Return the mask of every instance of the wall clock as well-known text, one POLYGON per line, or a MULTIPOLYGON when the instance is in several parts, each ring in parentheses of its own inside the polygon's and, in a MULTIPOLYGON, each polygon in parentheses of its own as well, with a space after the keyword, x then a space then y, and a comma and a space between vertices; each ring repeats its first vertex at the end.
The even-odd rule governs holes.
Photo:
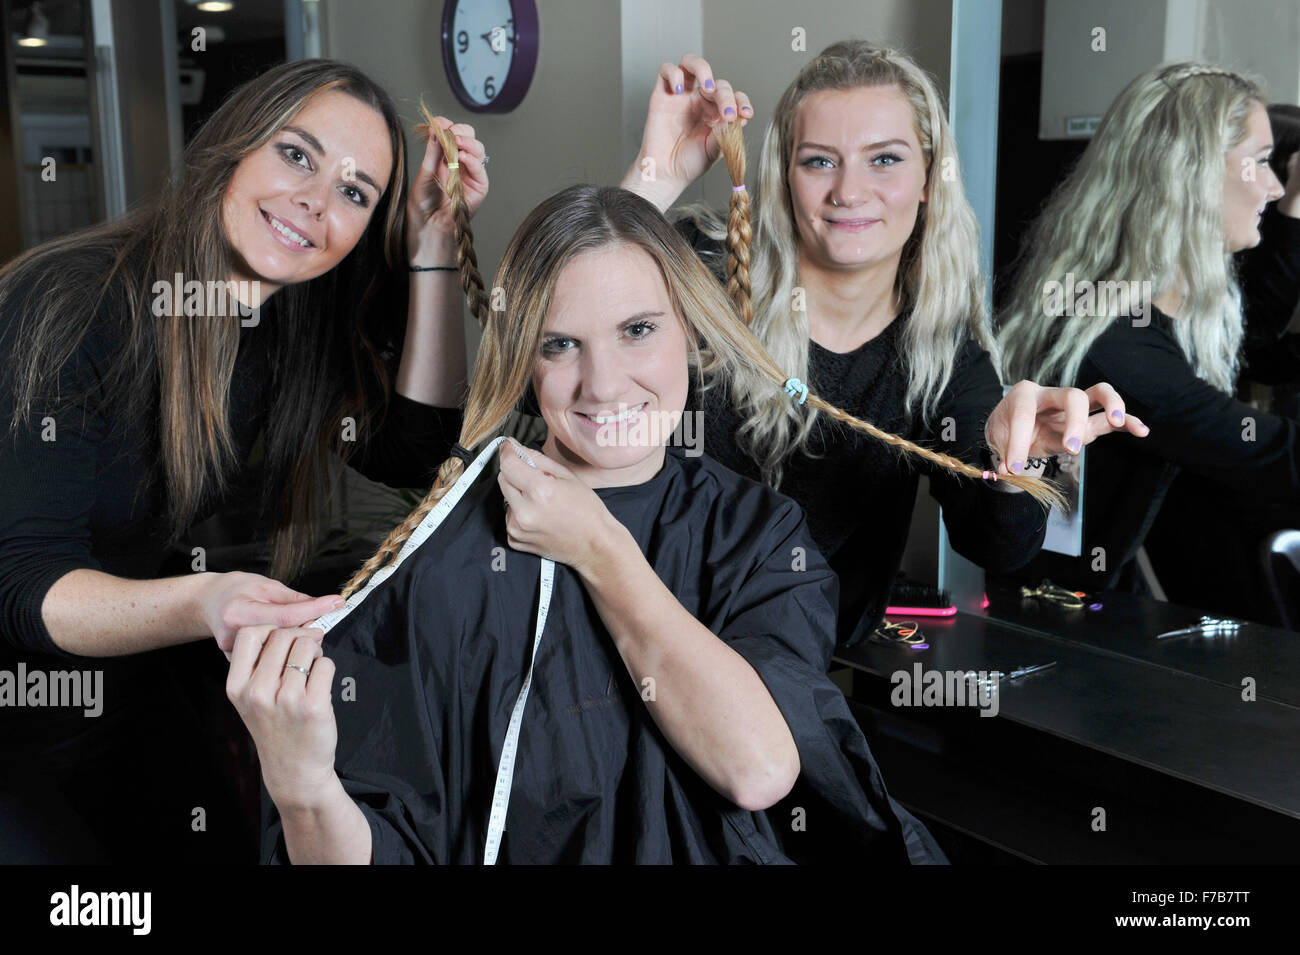
POLYGON ((535 0, 445 0, 442 25, 442 51, 445 70, 453 91, 462 105, 474 112, 508 112, 521 103, 531 83, 536 67, 539 48, 539 23, 535 0))

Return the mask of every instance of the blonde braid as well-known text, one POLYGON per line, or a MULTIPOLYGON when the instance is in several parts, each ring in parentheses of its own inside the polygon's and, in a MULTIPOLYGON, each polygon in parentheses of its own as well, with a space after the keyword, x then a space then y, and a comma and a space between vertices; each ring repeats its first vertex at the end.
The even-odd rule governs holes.
MULTIPOLYGON (((970 478, 987 480, 992 473, 969 464, 953 456, 941 453, 917 444, 900 436, 887 432, 864 420, 855 417, 811 394, 807 397, 807 403, 830 416, 903 451, 917 455, 947 470, 970 478)), ((1047 480, 1031 478, 1023 475, 1010 474, 1003 476, 993 476, 994 480, 1004 481, 1023 490, 1040 503, 1064 509, 1067 502, 1057 487, 1047 480)))
POLYGON ((432 509, 452 487, 464 469, 464 463, 457 457, 449 457, 440 467, 432 487, 416 508, 407 516, 403 522, 391 531, 378 550, 347 582, 339 594, 346 599, 363 587, 372 575, 395 560, 407 540, 432 509))
MULTIPOLYGON (((464 472, 465 464, 459 457, 451 456, 441 464, 430 490, 403 522, 392 530, 378 549, 347 582, 339 593, 346 599, 362 587, 375 573, 395 561, 405 543, 431 510, 446 494, 464 472)), ((469 222, 469 213, 457 164, 449 170, 445 190, 451 203, 457 238, 457 262, 469 307, 484 328, 488 317, 488 299, 483 281, 478 269, 469 222)), ((458 154, 454 136, 434 121, 423 101, 421 106, 426 122, 416 127, 417 132, 436 136, 450 165, 458 154)), ((458 440, 461 445, 471 449, 485 434, 471 435, 464 426, 458 440)))
POLYGON ((737 306, 746 325, 752 324, 753 317, 752 294, 750 275, 750 251, 752 240, 750 201, 745 187, 746 155, 741 128, 738 121, 724 125, 719 134, 719 140, 733 185, 729 208, 728 231, 727 292, 737 306))
POLYGON ((421 101, 420 107, 426 121, 415 126, 417 134, 436 136, 449 165, 447 180, 444 190, 450 200, 455 226, 457 245, 456 253, 462 287, 470 310, 482 329, 487 324, 489 299, 478 268, 468 207, 464 197, 464 188, 458 164, 458 149, 454 135, 437 123, 425 104, 421 101))

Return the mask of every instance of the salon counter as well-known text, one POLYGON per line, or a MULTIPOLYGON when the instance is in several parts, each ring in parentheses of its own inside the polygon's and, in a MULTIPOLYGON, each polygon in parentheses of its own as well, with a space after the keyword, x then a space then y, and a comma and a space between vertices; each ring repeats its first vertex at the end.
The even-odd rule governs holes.
POLYGON ((1072 609, 1020 597, 1016 590, 991 588, 987 613, 921 619, 928 650, 867 641, 836 653, 836 664, 849 668, 852 678, 851 706, 866 732, 894 796, 932 825, 957 862, 1132 863, 1184 862, 1293 863, 1300 854, 1300 634, 1246 622, 1237 634, 1157 639, 1157 634, 1198 623, 1202 612, 1125 594, 1105 594, 1099 609, 1072 609), (1054 663, 1051 668, 1000 683, 996 705, 893 705, 894 673, 917 675, 916 664, 925 672, 1003 671, 1054 663))

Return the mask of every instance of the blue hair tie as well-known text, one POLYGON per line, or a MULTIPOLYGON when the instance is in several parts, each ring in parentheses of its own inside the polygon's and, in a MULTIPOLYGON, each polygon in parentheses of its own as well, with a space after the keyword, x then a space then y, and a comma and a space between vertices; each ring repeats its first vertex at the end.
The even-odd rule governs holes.
POLYGON ((804 404, 809 392, 808 387, 800 379, 791 377, 785 381, 784 388, 786 393, 792 398, 797 397, 800 405, 804 404))

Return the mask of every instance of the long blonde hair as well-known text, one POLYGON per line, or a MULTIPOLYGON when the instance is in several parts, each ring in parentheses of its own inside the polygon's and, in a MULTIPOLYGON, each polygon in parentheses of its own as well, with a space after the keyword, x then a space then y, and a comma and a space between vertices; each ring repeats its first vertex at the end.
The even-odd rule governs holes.
MULTIPOLYGON (((545 200, 526 217, 510 240, 492 286, 504 290, 504 308, 490 309, 480 300, 483 334, 458 443, 467 450, 487 442, 499 432, 528 392, 554 287, 565 265, 581 254, 622 242, 641 248, 656 262, 692 349, 690 360, 702 383, 725 386, 738 374, 747 374, 766 400, 796 403, 786 389, 789 377, 771 358, 739 316, 747 309, 743 277, 733 285, 734 305, 680 235, 651 203, 624 189, 574 185, 545 200)), ((351 597, 375 573, 392 562, 414 530, 462 474, 466 466, 460 457, 451 456, 442 464, 427 495, 342 588, 343 597, 351 597)), ((990 473, 883 431, 808 393, 805 404, 876 438, 958 474, 975 479, 990 478, 990 473)), ((1059 493, 1049 483, 1015 474, 999 478, 1025 490, 1042 503, 1060 503, 1059 493)), ((728 163, 743 162, 744 149, 737 126, 722 139, 728 163)), ((748 236, 748 205, 742 197, 735 200, 735 235, 748 236)), ((450 170, 448 188, 454 203, 464 203, 457 170, 450 170)), ((477 272, 470 255, 461 255, 461 269, 477 272)), ((477 273, 466 285, 483 288, 477 273)))
MULTIPOLYGON (((901 339, 907 366, 905 410, 929 421, 950 378, 957 352, 967 335, 991 353, 996 349, 984 301, 984 284, 978 260, 978 223, 957 174, 957 150, 939 94, 928 74, 905 54, 857 39, 831 44, 801 70, 779 100, 761 152, 753 237, 752 269, 746 261, 744 269, 753 286, 752 330, 775 361, 797 378, 808 379, 809 331, 807 311, 794 309, 798 253, 788 170, 793 155, 795 118, 805 98, 820 91, 897 86, 911 103, 925 166, 929 200, 920 205, 914 230, 903 248, 894 288, 899 307, 912 309, 901 339)), ((746 418, 737 436, 769 484, 779 486, 787 458, 805 444, 817 421, 817 412, 767 397, 762 379, 740 370, 735 376, 731 399, 746 418)), ((734 230, 731 220, 725 226, 706 207, 690 206, 683 210, 703 232, 718 240, 734 230)))
MULTIPOLYGON (((1130 82, 1111 105, 1077 165, 1051 199, 1028 236, 1026 259, 1019 271, 999 333, 1006 377, 1072 386, 1089 348, 1125 307, 1121 295, 1093 295, 1094 306, 1049 316, 1045 296, 1053 281, 1067 287, 1071 275, 1081 295, 1103 284, 1125 282, 1124 288, 1141 289, 1149 281, 1152 299, 1171 289, 1186 295, 1172 331, 1197 377, 1230 394, 1237 372, 1243 329, 1241 299, 1230 256, 1225 250, 1222 214, 1225 155, 1244 138, 1251 103, 1266 101, 1261 84, 1232 71, 1185 61, 1156 67, 1130 82)), ((1128 315, 1144 303, 1129 301, 1128 315)))

